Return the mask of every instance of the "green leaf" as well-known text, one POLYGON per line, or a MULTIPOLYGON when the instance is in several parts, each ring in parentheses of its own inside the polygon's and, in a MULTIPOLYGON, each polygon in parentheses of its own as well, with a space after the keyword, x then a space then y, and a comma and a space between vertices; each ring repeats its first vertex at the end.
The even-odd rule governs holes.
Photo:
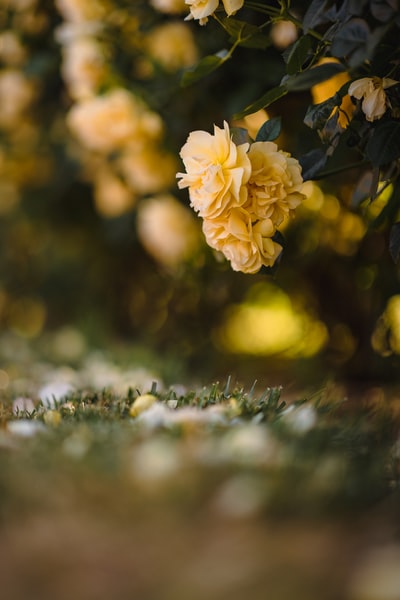
POLYGON ((389 251, 394 262, 397 263, 400 257, 400 222, 396 222, 391 228, 390 232, 389 245, 389 251))
POLYGON ((181 81, 181 86, 186 87, 194 83, 214 71, 230 58, 230 54, 227 50, 223 50, 216 54, 207 56, 200 60, 195 66, 191 67, 184 72, 181 81))
POLYGON ((304 124, 312 129, 322 129, 329 118, 332 112, 335 107, 340 105, 342 99, 337 93, 334 96, 318 104, 310 105, 307 110, 304 120, 304 124))
POLYGON ((310 89, 314 85, 328 79, 341 72, 345 71, 345 67, 339 63, 328 63, 314 67, 292 76, 286 76, 283 78, 281 83, 286 87, 288 91, 302 91, 310 89))
POLYGON ((234 119, 240 119, 245 116, 267 107, 274 102, 288 93, 288 88, 284 85, 280 85, 270 90, 260 98, 251 104, 246 107, 243 111, 234 115, 234 119))
POLYGON ((367 199, 371 197, 371 189, 373 178, 373 171, 367 171, 360 177, 353 191, 351 199, 351 208, 357 208, 363 202, 367 199))
POLYGON ((280 135, 281 129, 281 117, 275 117, 268 120, 262 125, 257 134, 255 141, 259 142, 268 141, 273 141, 280 135))
POLYGON ((321 149, 317 148, 312 150, 299 158, 299 162, 302 168, 302 176, 304 181, 310 180, 316 178, 319 171, 324 167, 326 163, 328 158, 325 152, 321 149))
POLYGON ((237 127, 231 127, 230 129, 231 137, 232 141, 237 145, 241 145, 245 143, 250 143, 251 139, 249 135, 247 130, 245 128, 237 127))
POLYGON ((332 43, 331 50, 332 55, 339 58, 347 56, 362 48, 367 48, 368 44, 368 40, 370 33, 369 26, 365 20, 358 18, 354 18, 347 22, 339 29, 334 38, 332 43))
POLYGON ((302 70, 303 65, 312 47, 312 40, 310 36, 304 35, 299 38, 293 45, 287 57, 287 74, 292 75, 302 70))
POLYGON ((368 158, 374 166, 381 166, 391 162, 400 158, 400 121, 390 120, 376 126, 366 146, 366 154, 368 158))
POLYGON ((311 29, 322 23, 326 22, 324 14, 329 0, 313 0, 307 10, 304 16, 303 21, 303 29, 306 34, 310 29, 311 29))
POLYGON ((397 6, 396 0, 371 0, 371 4, 370 9, 372 14, 374 18, 381 22, 386 22, 395 16, 398 9, 397 6))

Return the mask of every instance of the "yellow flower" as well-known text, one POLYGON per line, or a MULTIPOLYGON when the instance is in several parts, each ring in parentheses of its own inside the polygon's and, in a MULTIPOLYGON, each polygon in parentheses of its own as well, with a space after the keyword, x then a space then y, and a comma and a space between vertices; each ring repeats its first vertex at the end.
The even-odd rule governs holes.
POLYGON ((56 0, 56 7, 64 18, 68 21, 75 23, 80 23, 86 21, 96 20, 101 21, 107 14, 110 8, 105 0, 80 0, 56 0))
POLYGON ((158 145, 146 143, 143 147, 128 147, 121 155, 118 165, 126 181, 134 192, 140 195, 157 193, 163 191, 171 186, 174 182, 177 165, 176 157, 162 150, 158 145))
POLYGON ((105 77, 106 71, 106 58, 103 50, 101 46, 95 39, 88 37, 76 37, 68 44, 63 49, 63 60, 61 71, 68 88, 70 96, 77 100, 83 98, 92 96, 96 93, 105 77))
POLYGON ((119 149, 129 144, 142 142, 151 139, 157 139, 162 131, 162 122, 160 116, 154 113, 138 98, 124 89, 116 88, 101 96, 90 98, 86 98, 72 107, 67 117, 67 123, 83 145, 92 150, 107 152, 119 149))
POLYGON ((151 58, 155 60, 167 70, 172 72, 181 68, 190 66, 198 60, 198 51, 192 33, 185 23, 179 22, 169 22, 161 25, 151 30, 146 41, 146 49, 151 58))
MULTIPOLYGON (((209 16, 215 12, 219 4, 219 0, 185 0, 185 3, 190 6, 190 13, 185 20, 195 19, 199 21, 200 25, 206 24, 209 16)), ((244 5, 244 0, 223 0, 224 9, 228 16, 232 15, 240 9, 244 5)))
POLYGON ((195 252, 200 240, 199 232, 195 218, 192 212, 171 195, 165 194, 145 199, 139 204, 137 216, 137 230, 140 241, 149 254, 161 264, 167 267, 174 268, 187 259, 195 252))
POLYGON ((255 214, 258 219, 271 219, 276 228, 287 218, 292 215, 295 209, 305 197, 302 191, 303 180, 301 174, 301 168, 299 162, 287 153, 280 150, 274 142, 256 142, 251 145, 248 153, 251 163, 252 171, 247 185, 248 191, 248 200, 245 206, 255 214))
POLYGON ((282 20, 277 22, 272 26, 271 31, 271 38, 273 43, 277 48, 282 50, 286 48, 297 40, 298 36, 298 31, 296 25, 290 21, 282 20))
POLYGON ((251 274, 259 271, 262 266, 271 267, 274 263, 282 250, 281 246, 271 239, 275 232, 275 227, 270 219, 266 219, 253 223, 250 213, 242 208, 235 208, 230 211, 228 215, 215 219, 204 219, 203 226, 203 231, 208 244, 213 248, 223 253, 230 262, 233 270, 251 274))
POLYGON ((249 144, 245 143, 237 146, 231 139, 229 125, 224 121, 224 130, 214 125, 214 135, 204 131, 195 131, 190 134, 186 143, 182 148, 180 154, 186 169, 186 173, 178 173, 176 177, 181 178, 177 185, 180 189, 189 188, 190 204, 201 217, 214 218, 231 208, 243 205, 247 198, 247 191, 246 184, 250 176, 251 168, 250 161, 247 155, 249 144))
POLYGON ((353 81, 349 88, 349 95, 354 97, 359 100, 362 100, 361 108, 365 115, 367 120, 371 122, 381 118, 385 113, 388 106, 388 100, 384 90, 387 88, 397 84, 397 81, 387 78, 374 77, 370 78, 366 77, 353 81))
POLYGON ((176 14, 183 13, 186 9, 186 5, 185 0, 150 0, 150 4, 157 10, 160 12, 168 14, 176 14))
POLYGON ((94 199, 96 208, 99 213, 106 217, 116 217, 123 214, 128 211, 134 206, 136 199, 134 192, 128 188, 126 184, 105 165, 94 175, 94 199))

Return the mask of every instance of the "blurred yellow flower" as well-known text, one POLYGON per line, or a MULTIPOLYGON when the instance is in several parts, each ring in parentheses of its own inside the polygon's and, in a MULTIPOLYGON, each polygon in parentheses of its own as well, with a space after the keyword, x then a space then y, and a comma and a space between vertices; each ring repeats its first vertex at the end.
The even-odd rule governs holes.
POLYGON ((185 12, 187 6, 185 0, 150 0, 150 4, 157 10, 163 13, 170 14, 179 14, 185 12))
POLYGON ((138 205, 137 218, 137 224, 138 236, 146 251, 161 264, 170 267, 175 267, 192 255, 199 243, 199 231, 192 213, 175 198, 171 195, 166 194, 145 199, 138 205))
POLYGON ((34 84, 25 76, 23 72, 17 69, 5 69, 0 72, 0 127, 7 129, 14 128, 17 122, 30 105, 35 97, 36 93, 34 84))
POLYGON ((101 20, 106 16, 109 9, 110 8, 104 0, 55 0, 56 7, 64 18, 69 21, 75 23, 80 23, 84 21, 101 20))
POLYGON ((123 153, 118 161, 119 167, 122 173, 132 190, 138 194, 151 194, 163 191, 171 186, 174 181, 177 165, 175 156, 164 151, 157 146, 146 144, 142 149, 128 148, 123 153))
POLYGON ((248 199, 246 205, 259 219, 271 219, 275 227, 279 226, 285 219, 293 214, 295 209, 305 197, 302 191, 303 180, 301 174, 301 168, 299 162, 288 153, 279 150, 275 142, 256 142, 251 144, 248 154, 251 164, 252 171, 247 185, 248 193, 248 199))
POLYGON ((150 57, 161 65, 168 71, 174 71, 194 64, 198 59, 198 51, 192 33, 184 23, 178 22, 171 22, 159 26, 150 31, 146 41, 146 48, 150 57))
POLYGON ((63 60, 61 68, 61 72, 71 97, 76 100, 95 95, 104 79, 106 72, 106 59, 103 48, 94 38, 88 37, 74 37, 62 50, 63 60))
POLYGON ((388 106, 388 99, 384 90, 398 83, 398 82, 389 78, 384 78, 374 77, 370 78, 366 77, 353 81, 349 88, 349 95, 354 97, 359 100, 362 100, 361 108, 364 113, 367 120, 371 122, 381 118, 384 114, 388 106))
POLYGON ((224 121, 224 130, 214 125, 214 135, 204 131, 195 131, 190 134, 186 143, 182 148, 180 154, 187 172, 177 174, 179 188, 189 188, 189 193, 191 205, 200 216, 210 218, 219 216, 229 208, 237 207, 243 205, 247 197, 247 191, 246 184, 250 175, 251 167, 247 152, 249 144, 245 143, 237 146, 231 139, 229 125, 224 121))
POLYGON ((136 201, 136 197, 132 190, 129 189, 125 183, 110 170, 102 168, 94 177, 94 198, 97 211, 105 217, 116 217, 126 212, 132 208, 136 201))
POLYGON ((68 125, 83 145, 92 150, 107 152, 119 149, 129 144, 142 144, 151 139, 157 139, 161 134, 163 127, 162 121, 159 115, 153 112, 138 98, 124 89, 116 88, 101 96, 85 99, 74 105, 67 116, 68 125))
POLYGON ((298 31, 296 26, 293 22, 286 20, 281 20, 275 23, 274 23, 271 29, 271 38, 273 43, 277 48, 282 50, 286 48, 297 40, 298 36, 298 31))

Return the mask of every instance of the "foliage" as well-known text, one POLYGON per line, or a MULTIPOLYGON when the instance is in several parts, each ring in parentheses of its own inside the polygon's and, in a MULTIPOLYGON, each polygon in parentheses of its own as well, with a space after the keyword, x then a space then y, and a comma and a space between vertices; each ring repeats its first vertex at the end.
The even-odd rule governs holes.
MULTIPOLYGON (((338 3, 321 0, 315 0, 308 5, 283 0, 276 3, 243 2, 243 13, 251 23, 231 17, 220 17, 218 11, 212 15, 228 35, 232 46, 223 56, 231 57, 237 47, 242 45, 265 50, 265 63, 267 64, 273 28, 283 21, 288 27, 296 25, 298 38, 284 50, 282 56, 285 66, 285 73, 274 87, 270 87, 264 94, 236 113, 236 119, 266 108, 287 94, 309 90, 341 73, 347 73, 349 81, 323 102, 309 106, 304 118, 305 124, 318 133, 323 145, 321 149, 314 148, 299 158, 304 167, 303 173, 304 179, 322 179, 333 173, 363 165, 369 168, 373 174, 369 198, 374 199, 379 195, 378 189, 382 183, 398 186, 400 149, 399 142, 399 58, 398 35, 400 24, 396 2, 357 2, 345 1, 338 3), (347 122, 344 126, 339 120, 343 99, 348 93, 349 83, 360 78, 393 78, 393 86, 387 91, 386 106, 383 117, 374 117, 373 122, 367 123, 359 102, 345 117, 347 122), (343 145, 351 146, 358 154, 357 165, 349 165, 347 160, 343 161, 343 145), (327 57, 335 62, 321 64, 327 57)), ((205 57, 190 73, 190 82, 207 75, 210 57, 205 57)), ((213 64, 213 69, 222 66, 222 62, 213 64)), ((392 237, 391 246, 396 245, 396 239, 392 237)), ((187 83, 186 73, 182 82, 187 83)), ((262 82, 262 70, 259 75, 262 82)))
MULTIPOLYGON (((398 86, 382 87, 388 105, 382 117, 369 122, 362 109, 364 99, 348 98, 349 85, 360 78, 398 79, 397 16, 392 18, 394 2, 245 2, 236 14, 228 16, 222 4, 205 26, 184 19, 190 9, 182 2, 99 0, 94 3, 38 0, 23 3, 11 0, 1 5, 0 88, 2 111, 0 118, 0 231, 6 250, 0 257, 0 314, 2 350, 36 342, 50 347, 65 327, 81 332, 91 345, 108 346, 110 338, 150 347, 183 368, 212 377, 240 368, 254 376, 267 365, 281 377, 295 363, 296 378, 321 378, 332 369, 349 377, 396 377, 398 341, 395 310, 399 275, 393 261, 398 255, 398 86), (178 190, 175 175, 181 168, 178 154, 190 131, 209 129, 230 119, 234 143, 272 140, 301 161, 310 197, 274 241, 286 250, 272 272, 263 271, 249 278, 233 272, 204 243, 199 221, 189 210, 186 190, 178 190), (268 294, 260 294, 267 312, 278 297, 286 317, 280 332, 282 344, 265 343, 244 355, 229 342, 232 317, 242 307, 259 313, 258 291, 268 285, 268 294), (136 152, 123 136, 111 136, 111 120, 96 138, 88 136, 89 119, 81 117, 75 130, 77 108, 99 109, 116 89, 125 90, 125 116, 134 105, 146 120, 147 128, 127 127, 130 134, 147 152, 136 152), (297 38, 284 47, 277 37, 280 25, 289 23, 297 38), (268 108, 251 127, 252 116, 233 119, 251 109, 268 108), (319 345, 306 335, 311 322, 319 324, 319 345), (317 85, 331 86, 323 100, 315 101, 317 85), (101 147, 86 146, 99 138, 101 147), (328 56, 339 61, 319 63, 328 56)), ((270 335, 271 327, 262 326, 255 333, 270 335)))

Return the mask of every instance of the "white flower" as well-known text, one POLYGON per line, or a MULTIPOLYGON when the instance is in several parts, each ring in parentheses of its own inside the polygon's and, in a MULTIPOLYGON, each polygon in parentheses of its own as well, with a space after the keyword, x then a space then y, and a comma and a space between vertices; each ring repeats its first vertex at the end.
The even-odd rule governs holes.
MULTIPOLYGON (((219 0, 185 0, 185 3, 190 6, 190 13, 186 19, 187 20, 194 19, 199 20, 200 25, 206 24, 209 16, 211 16, 216 10, 219 4, 219 0)), ((223 4, 226 14, 230 16, 237 12, 244 4, 244 0, 223 0, 223 4)))
POLYGON ((372 122, 382 117, 386 111, 388 106, 388 99, 384 90, 398 83, 398 82, 389 78, 372 77, 372 78, 365 77, 352 82, 348 91, 349 95, 354 97, 362 101, 361 107, 368 121, 372 122))

